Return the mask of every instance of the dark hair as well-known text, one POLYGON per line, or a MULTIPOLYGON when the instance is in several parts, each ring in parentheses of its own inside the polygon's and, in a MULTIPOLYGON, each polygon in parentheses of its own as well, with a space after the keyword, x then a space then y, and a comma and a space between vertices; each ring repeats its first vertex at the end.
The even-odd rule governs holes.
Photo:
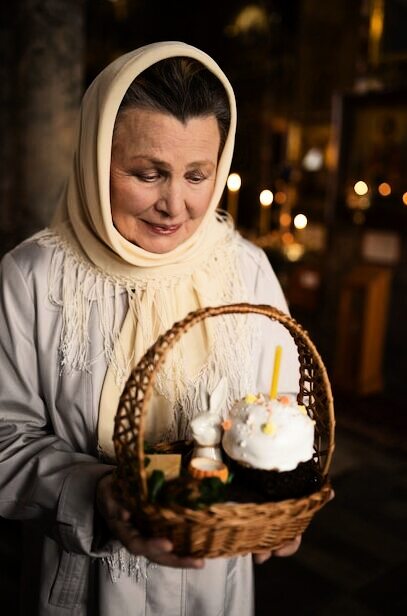
POLYGON ((230 122, 230 111, 228 95, 220 80, 201 63, 189 57, 172 57, 155 63, 137 76, 126 91, 118 111, 116 122, 122 112, 132 108, 151 109, 172 115, 182 122, 186 122, 189 118, 214 115, 217 119, 221 140, 220 151, 222 151, 228 133, 230 122))

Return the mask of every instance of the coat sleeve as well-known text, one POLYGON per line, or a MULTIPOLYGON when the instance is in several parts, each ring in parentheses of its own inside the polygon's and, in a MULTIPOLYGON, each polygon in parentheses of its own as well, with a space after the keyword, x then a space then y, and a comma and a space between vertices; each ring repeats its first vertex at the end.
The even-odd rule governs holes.
MULTIPOLYGON (((291 335, 285 327, 277 322, 273 322, 265 317, 261 317, 262 321, 261 328, 260 354, 258 364, 258 380, 257 385, 259 391, 268 392, 270 388, 276 345, 282 346, 282 354, 279 381, 279 392, 298 394, 299 388, 299 362, 297 348, 291 335)), ((259 251, 257 258, 257 272, 254 285, 254 303, 270 305, 277 308, 283 312, 289 314, 287 303, 280 284, 264 251, 259 251)))
POLYGON ((36 347, 36 307, 34 291, 27 282, 12 256, 8 254, 3 259, 0 269, 0 516, 17 519, 36 519, 46 528, 46 532, 60 543, 66 551, 98 556, 92 548, 95 544, 94 527, 94 497, 97 480, 112 469, 92 456, 74 451, 69 443, 58 437, 54 432, 42 393, 36 347))

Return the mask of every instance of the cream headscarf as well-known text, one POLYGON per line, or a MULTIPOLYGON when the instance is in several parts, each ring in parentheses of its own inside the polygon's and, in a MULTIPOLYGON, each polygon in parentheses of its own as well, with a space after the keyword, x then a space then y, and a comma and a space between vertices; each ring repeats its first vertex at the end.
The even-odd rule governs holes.
MULTIPOLYGON (((245 299, 242 284, 236 272, 236 252, 237 236, 230 222, 221 219, 216 210, 224 188, 232 159, 236 122, 236 105, 231 85, 217 64, 201 50, 179 42, 165 42, 146 46, 122 56, 105 68, 88 88, 82 103, 77 147, 66 193, 58 209, 51 229, 64 249, 63 263, 56 258, 51 276, 51 287, 54 300, 58 285, 63 315, 63 328, 61 338, 62 365, 72 369, 89 369, 87 330, 92 305, 97 304, 108 369, 100 401, 99 440, 102 451, 113 456, 111 440, 117 401, 129 371, 159 335, 191 310, 207 305, 226 303, 245 299), (187 56, 198 60, 220 79, 229 97, 231 117, 230 127, 218 166, 214 191, 209 208, 200 226, 190 238, 170 252, 162 254, 148 252, 126 240, 114 227, 111 214, 109 181, 112 138, 117 111, 127 89, 138 74, 156 62, 174 56, 187 56), (128 293, 128 311, 123 323, 118 317, 119 296, 124 292, 128 293)), ((236 324, 211 325, 206 321, 201 327, 196 326, 178 344, 157 382, 157 392, 149 416, 151 437, 156 438, 166 433, 179 437, 179 424, 186 421, 186 416, 193 414, 196 397, 187 392, 191 384, 197 389, 197 380, 216 365, 216 372, 225 370, 232 360, 231 352, 214 348, 225 345, 228 337, 233 346, 236 324)))

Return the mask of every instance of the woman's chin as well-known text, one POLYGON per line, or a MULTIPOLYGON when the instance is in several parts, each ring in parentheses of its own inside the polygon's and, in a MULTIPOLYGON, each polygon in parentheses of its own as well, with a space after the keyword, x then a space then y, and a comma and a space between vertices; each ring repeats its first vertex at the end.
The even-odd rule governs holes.
POLYGON ((132 243, 139 247, 148 252, 159 254, 164 254, 170 252, 176 248, 185 241, 186 237, 157 237, 155 238, 143 238, 142 241, 132 241, 132 243))
POLYGON ((150 225, 145 225, 144 233, 131 236, 129 235, 126 239, 135 245, 149 252, 159 254, 164 254, 170 252, 186 241, 193 233, 193 229, 188 229, 182 226, 171 233, 162 233, 157 229, 150 225))

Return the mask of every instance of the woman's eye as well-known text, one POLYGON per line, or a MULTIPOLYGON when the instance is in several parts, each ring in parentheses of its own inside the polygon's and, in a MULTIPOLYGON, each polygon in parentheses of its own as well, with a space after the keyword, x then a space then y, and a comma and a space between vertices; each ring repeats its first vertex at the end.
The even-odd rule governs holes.
POLYGON ((190 173, 192 174, 188 174, 187 177, 188 181, 192 182, 193 183, 199 183, 206 179, 206 178, 203 174, 199 173, 190 173))
POLYGON ((136 173, 135 176, 140 180, 143 182, 153 182, 160 178, 160 174, 156 173, 136 173))

